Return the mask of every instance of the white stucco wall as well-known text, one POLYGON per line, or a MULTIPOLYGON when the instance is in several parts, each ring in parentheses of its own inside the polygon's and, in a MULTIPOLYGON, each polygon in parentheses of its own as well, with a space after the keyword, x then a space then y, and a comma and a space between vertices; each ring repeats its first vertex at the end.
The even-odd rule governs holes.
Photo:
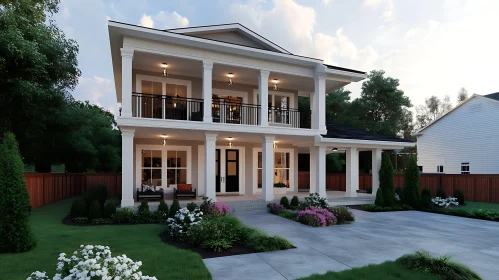
POLYGON ((437 171, 437 165, 444 165, 444 173, 451 174, 461 174, 461 162, 470 162, 470 174, 499 174, 499 102, 478 96, 473 98, 438 121, 421 132, 423 134, 417 137, 418 165, 423 166, 423 172, 434 173, 437 171))

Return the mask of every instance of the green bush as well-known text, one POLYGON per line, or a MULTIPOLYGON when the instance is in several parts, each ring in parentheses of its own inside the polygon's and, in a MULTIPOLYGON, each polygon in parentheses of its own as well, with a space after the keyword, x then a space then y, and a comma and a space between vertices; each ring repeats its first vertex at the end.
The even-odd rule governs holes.
POLYGON ((431 208, 433 203, 432 204, 431 198, 432 200, 431 191, 431 190, 427 188, 425 188, 422 190, 421 197, 421 206, 423 209, 427 209, 431 208))
POLYGON ((180 205, 178 200, 176 199, 174 199, 172 204, 170 208, 169 215, 169 217, 173 218, 178 210, 180 210, 180 205))
POLYGON ((288 198, 285 196, 281 198, 280 201, 280 206, 281 204, 284 208, 289 209, 290 206, 288 198))
POLYGON ((78 197, 78 198, 74 200, 72 205, 71 208, 71 217, 74 218, 83 217, 87 217, 88 215, 88 207, 87 203, 85 199, 81 197, 78 197))
POLYGON ((244 227, 238 219, 234 217, 227 218, 224 216, 219 217, 215 217, 204 220, 203 222, 190 228, 187 238, 187 241, 192 244, 199 245, 205 248, 218 252, 231 248, 233 244, 240 243, 247 238, 244 232, 244 227))
POLYGON ((459 205, 465 205, 464 193, 463 191, 459 189, 455 189, 453 193, 453 197, 457 198, 457 203, 458 201, 459 205))
POLYGON ((408 205, 415 208, 419 207, 421 204, 421 198, 419 189, 420 177, 420 173, 419 168, 417 163, 417 159, 415 156, 411 156, 407 165, 404 178, 405 187, 404 189, 403 202, 408 205))
POLYGON ((12 253, 25 252, 33 248, 36 244, 36 242, 29 225, 29 218, 31 210, 29 195, 24 177, 24 165, 21 158, 17 142, 13 133, 8 132, 4 135, 3 142, 0 138, 0 253, 12 253))
POLYGON ((379 171, 379 175, 380 189, 382 189, 383 201, 385 206, 390 206, 394 205, 395 201, 394 180, 394 171, 389 154, 385 153, 382 158, 381 167, 379 171))
POLYGON ((87 200, 87 204, 90 205, 95 200, 99 202, 101 206, 102 207, 108 197, 107 191, 107 187, 104 185, 92 185, 82 196, 87 200))
POLYGON ((127 207, 123 208, 119 208, 117 209, 115 215, 114 213, 113 219, 115 223, 134 223, 136 220, 136 214, 134 211, 133 207, 127 207))
POLYGON ((139 214, 150 213, 149 205, 148 204, 148 200, 143 200, 142 199, 141 204, 138 209, 138 212, 139 214))
POLYGON ((442 188, 438 188, 436 192, 436 197, 445 198, 447 198, 447 196, 445 192, 442 188))
POLYGON ((432 257, 426 252, 416 252, 415 254, 405 255, 398 259, 397 261, 407 269, 420 272, 433 274, 443 280, 478 280, 482 278, 472 270, 462 265, 451 261, 449 256, 437 257, 432 257))
POLYGON ((90 220, 102 218, 101 210, 101 206, 99 202, 100 201, 94 200, 90 205, 89 210, 88 217, 90 220))
POLYGON ((334 207, 330 207, 329 206, 328 211, 334 214, 337 219, 337 224, 343 224, 341 223, 351 222, 355 220, 355 218, 352 212, 347 207, 343 206, 336 206, 334 207))
POLYGON ((193 211, 197 208, 197 204, 193 202, 191 202, 186 205, 186 206, 189 211, 193 211))
POLYGON ((112 219, 108 218, 97 218, 99 219, 94 219, 90 222, 93 224, 110 224, 114 221, 112 219))
POLYGON ((384 207, 385 205, 384 199, 383 190, 382 188, 378 188, 377 193, 376 191, 375 205, 380 207, 384 207))
POLYGON ((76 217, 78 218, 73 218, 73 223, 78 224, 85 224, 89 222, 87 217, 76 217))
POLYGON ((362 205, 362 210, 370 212, 381 212, 400 211, 413 210, 413 208, 407 205, 403 204, 391 206, 382 207, 377 205, 371 204, 369 205, 362 205))
POLYGON ((110 198, 109 200, 108 198, 104 204, 103 213, 103 217, 106 218, 111 218, 116 212, 116 210, 120 204, 119 200, 115 198, 110 198))
POLYGON ((169 214, 168 213, 168 207, 167 203, 163 200, 160 200, 159 207, 158 205, 157 212, 161 212, 169 214))
POLYGON ((289 211, 280 211, 277 215, 284 218, 291 220, 296 221, 297 214, 289 211))
POLYGON ((293 246, 290 242, 283 238, 278 236, 269 236, 261 231, 255 231, 249 235, 248 240, 246 244, 248 247, 253 249, 258 252, 267 252, 288 249, 293 248, 293 246))
POLYGON ((294 208, 298 207, 299 203, 299 198, 297 196, 293 196, 290 203, 290 207, 294 207, 294 208))
POLYGON ((213 203, 210 198, 206 197, 203 197, 203 202, 200 206, 200 210, 204 213, 209 213, 210 211, 210 205, 213 203))

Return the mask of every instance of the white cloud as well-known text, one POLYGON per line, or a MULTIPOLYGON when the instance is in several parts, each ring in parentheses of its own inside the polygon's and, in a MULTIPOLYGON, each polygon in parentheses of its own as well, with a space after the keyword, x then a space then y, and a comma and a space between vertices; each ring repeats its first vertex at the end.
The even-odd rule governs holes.
POLYGON ((389 20, 393 19, 394 9, 394 7, 393 0, 366 0, 363 2, 363 6, 368 7, 378 7, 384 5, 384 9, 382 13, 382 18, 385 20, 389 20))
POLYGON ((331 1, 332 0, 322 0, 322 3, 326 6, 328 6, 331 1))
POLYGON ((116 96, 115 92, 114 83, 112 80, 97 76, 92 77, 80 77, 78 85, 73 93, 73 97, 78 100, 84 101, 88 101, 93 104, 103 107, 105 109, 110 111, 116 115, 118 106, 116 102, 116 96))
POLYGON ((155 26, 155 21, 159 26, 159 28, 169 29, 173 28, 177 28, 186 27, 189 25, 189 20, 185 17, 182 16, 175 11, 171 12, 172 13, 161 11, 155 16, 143 14, 140 20, 140 25, 151 28, 155 26))
POLYGON ((154 22, 151 17, 150 15, 143 14, 140 20, 140 25, 145 27, 152 28, 154 27, 154 22))

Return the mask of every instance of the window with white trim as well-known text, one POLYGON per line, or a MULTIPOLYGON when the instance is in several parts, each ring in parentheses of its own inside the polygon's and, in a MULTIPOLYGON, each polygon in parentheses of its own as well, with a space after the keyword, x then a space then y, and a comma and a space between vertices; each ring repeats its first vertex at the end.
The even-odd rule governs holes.
POLYGON ((167 186, 179 184, 183 184, 187 183, 187 151, 183 150, 167 150, 167 186))
POLYGON ((469 162, 462 162, 461 165, 461 174, 470 174, 470 166, 469 162))
POLYGON ((162 150, 142 150, 142 179, 141 177, 142 184, 153 186, 161 186, 162 184, 161 180, 162 180, 162 150))
POLYGON ((444 166, 442 165, 438 165, 437 168, 437 173, 444 173, 444 166))
MULTIPOLYGON (((274 184, 283 183, 289 188, 290 186, 290 167, 291 169, 290 160, 290 152, 274 152, 274 184)), ((262 173, 262 152, 258 152, 258 164, 257 166, 258 188, 262 188, 262 180, 263 182, 262 173)))

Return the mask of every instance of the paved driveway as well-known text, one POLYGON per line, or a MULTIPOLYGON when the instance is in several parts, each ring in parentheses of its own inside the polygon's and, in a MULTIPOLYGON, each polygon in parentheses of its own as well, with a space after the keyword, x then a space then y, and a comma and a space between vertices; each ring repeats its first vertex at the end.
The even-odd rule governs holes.
POLYGON ((324 273, 330 270, 338 271, 396 259, 405 254, 420 250, 425 250, 436 255, 450 254, 454 260, 465 264, 476 271, 485 279, 499 279, 499 223, 415 211, 376 213, 352 210, 356 216, 356 221, 348 225, 341 225, 323 228, 313 228, 267 213, 263 213, 239 216, 247 225, 258 228, 268 233, 283 236, 293 243, 298 248, 284 251, 243 255, 208 259, 204 260, 214 279, 293 279, 308 276, 314 273, 324 273))

